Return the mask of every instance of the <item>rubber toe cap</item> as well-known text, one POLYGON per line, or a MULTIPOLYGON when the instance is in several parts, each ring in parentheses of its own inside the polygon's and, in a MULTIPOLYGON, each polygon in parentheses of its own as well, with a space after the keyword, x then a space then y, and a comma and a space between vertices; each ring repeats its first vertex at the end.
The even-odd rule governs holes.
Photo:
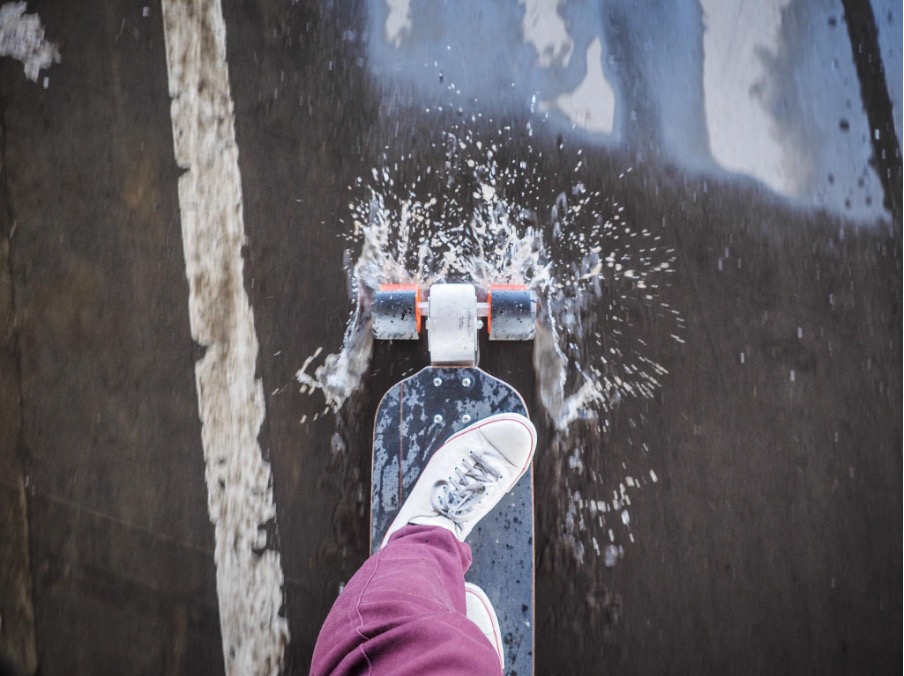
POLYGON ((502 455, 511 463, 520 468, 528 461, 533 454, 536 442, 536 431, 531 421, 521 415, 516 418, 507 418, 491 422, 483 426, 480 430, 484 438, 502 455))

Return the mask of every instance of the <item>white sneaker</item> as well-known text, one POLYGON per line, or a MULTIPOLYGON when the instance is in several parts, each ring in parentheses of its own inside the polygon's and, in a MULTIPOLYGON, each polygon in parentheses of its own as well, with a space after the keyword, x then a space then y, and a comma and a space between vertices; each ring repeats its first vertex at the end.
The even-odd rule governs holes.
POLYGON ((481 630, 493 646, 496 651, 500 661, 500 669, 504 672, 504 655, 500 625, 492 603, 482 589, 473 583, 465 582, 465 592, 467 608, 466 612, 468 619, 475 623, 481 630))
POLYGON ((394 532, 409 524, 440 526, 452 531, 462 542, 483 516, 490 512, 504 495, 511 490, 528 468, 536 446, 536 430, 528 418, 515 413, 505 413, 483 419, 451 436, 431 457, 383 539, 381 548, 394 532))

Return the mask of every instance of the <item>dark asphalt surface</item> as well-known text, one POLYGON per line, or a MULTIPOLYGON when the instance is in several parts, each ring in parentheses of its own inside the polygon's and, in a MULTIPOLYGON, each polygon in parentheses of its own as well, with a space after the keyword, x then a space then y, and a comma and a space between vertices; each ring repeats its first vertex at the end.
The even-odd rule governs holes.
MULTIPOLYGON (((894 208, 877 227, 858 226, 830 213, 790 206, 753 182, 685 173, 651 147, 643 110, 622 145, 606 147, 545 131, 509 141, 504 158, 538 157, 539 193, 555 200, 582 150, 583 181, 623 204, 626 221, 652 227, 675 252, 676 270, 659 294, 685 318, 681 344, 670 337, 674 327, 655 313, 632 307, 622 330, 645 341, 651 355, 669 371, 654 399, 625 400, 603 436, 579 423, 565 439, 554 434, 538 403, 529 346, 485 346, 481 366, 523 392, 542 435, 535 466, 537 525, 537 674, 654 673, 900 673, 902 620, 901 159, 882 160, 897 175, 884 198, 894 208), (571 494, 592 489, 586 475, 569 471, 566 455, 580 445, 585 467, 616 477, 645 444, 644 462, 659 478, 631 498, 631 542, 613 568, 591 554, 579 564, 562 533, 571 494)), ((19 62, 0 60, 0 649, 27 673, 222 673, 223 663, 213 551, 193 368, 200 353, 191 340, 160 7, 92 2, 29 2, 64 55, 45 88, 24 79, 19 62)), ((294 372, 315 349, 338 350, 349 310, 343 255, 350 186, 390 154, 404 177, 443 160, 437 134, 458 121, 456 112, 424 114, 413 90, 382 91, 366 70, 364 6, 224 2, 246 228, 245 281, 261 346, 258 367, 267 401, 260 446, 271 460, 289 628, 285 673, 305 673, 320 625, 339 588, 367 556, 371 418, 382 392, 423 363, 423 345, 377 346, 370 374, 342 412, 300 424, 324 409, 320 398, 299 394, 294 372)), ((503 123, 522 129, 527 119, 515 113, 473 125, 476 138, 490 138, 503 123)))

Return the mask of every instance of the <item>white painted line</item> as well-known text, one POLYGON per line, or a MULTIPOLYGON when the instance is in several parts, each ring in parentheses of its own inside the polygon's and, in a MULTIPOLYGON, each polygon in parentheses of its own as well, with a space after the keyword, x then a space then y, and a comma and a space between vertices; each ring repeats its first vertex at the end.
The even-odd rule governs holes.
POLYGON ((226 58, 225 27, 220 0, 162 0, 175 156, 177 164, 185 170, 178 183, 192 338, 207 350, 195 369, 206 471, 209 516, 215 527, 215 557, 219 608, 226 674, 276 674, 280 670, 289 636, 287 620, 279 614, 283 601, 283 575, 278 551, 268 546, 262 526, 276 518, 270 465, 263 460, 257 437, 265 415, 262 384, 255 371, 258 346, 250 303, 244 288, 241 248, 244 242, 241 182, 226 58))

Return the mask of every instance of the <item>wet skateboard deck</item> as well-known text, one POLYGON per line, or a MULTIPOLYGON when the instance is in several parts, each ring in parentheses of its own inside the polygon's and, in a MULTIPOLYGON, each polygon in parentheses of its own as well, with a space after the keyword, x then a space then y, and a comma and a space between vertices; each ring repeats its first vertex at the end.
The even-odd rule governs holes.
MULTIPOLYGON (((479 420, 499 413, 514 412, 527 416, 526 403, 513 387, 475 367, 428 367, 392 387, 383 397, 375 417, 373 455, 371 553, 377 550, 387 529, 434 451, 451 435, 479 420)), ((480 521, 466 540, 472 549, 473 561, 465 579, 482 588, 492 602, 498 616, 505 653, 505 673, 510 674, 533 674, 534 596, 533 475, 532 466, 494 510, 480 521)))

